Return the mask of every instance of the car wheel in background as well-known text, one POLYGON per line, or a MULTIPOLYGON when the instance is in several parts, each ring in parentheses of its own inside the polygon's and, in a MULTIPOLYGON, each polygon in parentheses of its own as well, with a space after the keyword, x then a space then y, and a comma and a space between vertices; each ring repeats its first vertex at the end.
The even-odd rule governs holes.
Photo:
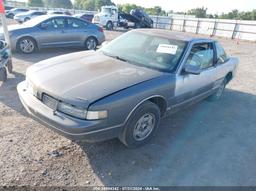
POLYGON ((25 23, 27 21, 31 19, 28 17, 27 16, 24 20, 25 23))
POLYGON ((0 81, 5 82, 7 79, 7 72, 5 67, 1 67, 3 68, 0 68, 0 81))
POLYGON ((10 59, 7 65, 8 72, 11 73, 13 72, 13 68, 12 61, 10 59))
POLYGON ((141 28, 141 24, 139 23, 135 23, 135 28, 137 29, 141 28))
POLYGON ((215 93, 208 97, 207 100, 212 101, 216 101, 220 99, 223 94, 223 93, 225 89, 225 87, 227 83, 227 79, 225 77, 220 86, 215 93))
POLYGON ((17 49, 21 52, 27 54, 33 53, 34 52, 36 48, 36 44, 35 40, 29 37, 24 37, 20 39, 17 44, 17 49))
POLYGON ((106 25, 106 29, 109 30, 113 30, 113 26, 114 27, 112 22, 110 21, 108 21, 106 25))
POLYGON ((97 42, 96 38, 92 37, 90 37, 86 40, 85 44, 85 48, 88 50, 95 50, 97 46, 97 42))
POLYGON ((160 120, 160 111, 159 107, 155 104, 149 101, 146 101, 137 108, 135 110, 130 117, 120 136, 119 137, 120 141, 125 144, 128 148, 134 148, 145 145, 153 136, 158 128, 160 120))
POLYGON ((14 15, 15 14, 12 13, 8 14, 8 17, 11 19, 15 18, 14 17, 14 15))

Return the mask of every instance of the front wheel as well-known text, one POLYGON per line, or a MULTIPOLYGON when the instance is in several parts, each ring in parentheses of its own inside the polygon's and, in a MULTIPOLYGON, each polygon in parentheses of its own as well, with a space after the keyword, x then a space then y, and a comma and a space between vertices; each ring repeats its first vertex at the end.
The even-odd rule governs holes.
POLYGON ((109 30, 113 30, 114 27, 112 22, 110 21, 108 21, 106 25, 106 29, 109 30))
POLYGON ((223 94, 224 91, 227 83, 227 79, 225 77, 224 79, 219 87, 216 92, 207 98, 207 100, 212 101, 216 101, 220 99, 223 94))
POLYGON ((11 60, 9 60, 7 66, 8 72, 11 73, 13 72, 13 65, 11 60))
POLYGON ((21 52, 27 54, 33 53, 34 52, 36 48, 36 44, 35 40, 29 37, 24 37, 20 39, 17 44, 17 49, 21 52))
POLYGON ((25 23, 27 21, 31 19, 28 17, 27 16, 24 20, 25 23))
POLYGON ((124 144, 129 148, 134 148, 142 146, 146 144, 153 136, 157 130, 159 125, 160 117, 160 111, 159 107, 155 104, 149 101, 147 101, 142 104, 133 112, 119 137, 120 141, 124 144))
POLYGON ((95 50, 97 46, 97 41, 94 37, 90 37, 86 40, 85 44, 85 48, 88 50, 95 50))
POLYGON ((5 82, 7 79, 7 72, 5 67, 1 67, 3 68, 0 68, 0 81, 5 82))

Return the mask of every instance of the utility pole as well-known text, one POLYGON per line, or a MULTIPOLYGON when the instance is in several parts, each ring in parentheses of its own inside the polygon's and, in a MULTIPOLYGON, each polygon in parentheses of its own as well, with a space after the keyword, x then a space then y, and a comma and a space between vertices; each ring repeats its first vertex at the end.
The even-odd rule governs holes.
POLYGON ((5 14, 5 10, 3 0, 0 0, 0 16, 3 29, 5 39, 9 46, 10 48, 11 46, 10 42, 11 43, 8 30, 7 25, 5 14))

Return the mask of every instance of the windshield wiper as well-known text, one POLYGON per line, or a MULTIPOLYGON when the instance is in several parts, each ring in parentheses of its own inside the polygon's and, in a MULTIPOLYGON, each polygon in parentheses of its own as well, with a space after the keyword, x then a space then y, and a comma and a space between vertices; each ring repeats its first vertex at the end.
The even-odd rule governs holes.
POLYGON ((109 54, 105 52, 102 53, 105 55, 116 59, 126 62, 131 62, 126 59, 115 55, 109 54))

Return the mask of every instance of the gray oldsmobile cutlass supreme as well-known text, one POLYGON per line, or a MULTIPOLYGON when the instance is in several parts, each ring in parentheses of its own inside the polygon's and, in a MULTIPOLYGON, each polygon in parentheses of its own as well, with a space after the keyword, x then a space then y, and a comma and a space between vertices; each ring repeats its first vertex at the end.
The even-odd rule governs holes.
POLYGON ((227 56, 221 45, 216 40, 194 38, 182 33, 174 33, 166 30, 148 29, 141 29, 128 32, 120 36, 97 51, 89 51, 73 53, 49 59, 38 63, 28 68, 25 81, 20 83, 17 88, 21 101, 28 112, 39 121, 71 139, 94 141, 104 140, 117 137, 128 147, 136 147, 145 144, 155 133, 159 126, 160 118, 164 116, 169 112, 173 112, 182 107, 199 100, 206 98, 216 100, 220 98, 226 85, 234 76, 238 63, 238 59, 227 56))

